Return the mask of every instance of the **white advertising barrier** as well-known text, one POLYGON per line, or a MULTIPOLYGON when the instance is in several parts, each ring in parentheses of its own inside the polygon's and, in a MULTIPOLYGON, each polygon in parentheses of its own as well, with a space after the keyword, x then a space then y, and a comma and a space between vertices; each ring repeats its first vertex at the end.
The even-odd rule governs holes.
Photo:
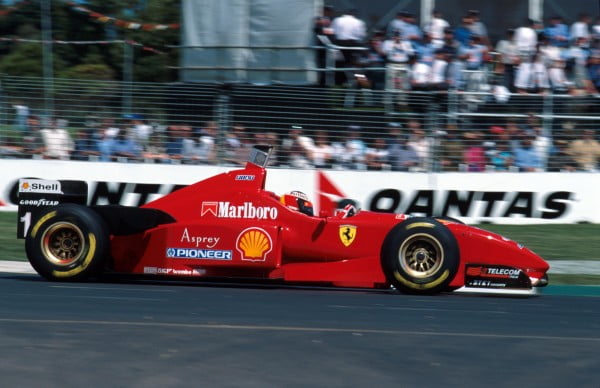
MULTIPOLYGON (((318 204, 319 192, 333 199, 354 198, 363 209, 401 213, 457 217, 468 223, 494 222, 506 224, 600 222, 600 208, 597 201, 600 196, 600 173, 420 173, 298 170, 282 169, 269 169, 266 188, 277 193, 299 190, 304 191, 318 204)), ((235 168, 206 166, 54 161, 50 160, 0 160, 0 210, 16 211, 18 178, 30 178, 83 180, 88 183, 90 204, 106 204, 139 205, 169 193, 180 185, 186 185, 235 168)))

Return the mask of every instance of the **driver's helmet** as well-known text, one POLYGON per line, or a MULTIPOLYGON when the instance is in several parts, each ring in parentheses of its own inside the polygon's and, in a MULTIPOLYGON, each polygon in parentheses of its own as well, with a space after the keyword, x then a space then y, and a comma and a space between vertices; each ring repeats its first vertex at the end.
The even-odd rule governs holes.
POLYGON ((309 216, 313 216, 313 205, 308 199, 307 195, 302 192, 298 191, 292 191, 285 194, 280 197, 280 201, 287 207, 293 210, 298 211, 309 216))

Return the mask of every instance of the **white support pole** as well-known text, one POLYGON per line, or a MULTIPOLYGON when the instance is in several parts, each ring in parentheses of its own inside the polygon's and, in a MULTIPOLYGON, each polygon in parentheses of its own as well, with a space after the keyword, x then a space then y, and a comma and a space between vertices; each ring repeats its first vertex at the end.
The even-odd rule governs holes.
POLYGON ((425 28, 425 26, 427 26, 431 19, 431 15, 435 5, 435 0, 421 0, 421 28, 425 28))
POLYGON ((533 20, 540 21, 542 21, 543 15, 543 0, 529 0, 529 18, 533 20))

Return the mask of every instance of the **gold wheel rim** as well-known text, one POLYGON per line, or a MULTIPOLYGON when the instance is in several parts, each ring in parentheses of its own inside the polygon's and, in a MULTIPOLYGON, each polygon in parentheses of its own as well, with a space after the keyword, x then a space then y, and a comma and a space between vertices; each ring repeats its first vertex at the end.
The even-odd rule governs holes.
POLYGON ((80 228, 71 223, 65 222, 58 222, 46 229, 41 237, 42 252, 47 260, 56 265, 61 266, 68 266, 78 261, 82 255, 85 247, 85 243, 83 234, 80 228))
POLYGON ((444 259, 444 252, 441 243, 434 237, 428 234, 422 233, 411 235, 403 242, 399 250, 399 262, 402 269, 411 277, 419 279, 426 278, 436 273, 442 266, 444 259))

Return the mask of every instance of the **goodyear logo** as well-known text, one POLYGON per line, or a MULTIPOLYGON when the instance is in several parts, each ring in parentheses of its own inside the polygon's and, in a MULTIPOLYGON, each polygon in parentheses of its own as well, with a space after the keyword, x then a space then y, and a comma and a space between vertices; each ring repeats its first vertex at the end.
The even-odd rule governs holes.
POLYGON ((265 261, 268 253, 271 252, 273 246, 271 238, 269 234, 264 229, 256 227, 250 227, 241 232, 236 241, 236 249, 240 252, 242 261, 265 261))
POLYGON ((194 259, 222 260, 232 260, 232 251, 230 250, 201 249, 192 248, 167 248, 166 252, 166 256, 169 258, 194 259))

